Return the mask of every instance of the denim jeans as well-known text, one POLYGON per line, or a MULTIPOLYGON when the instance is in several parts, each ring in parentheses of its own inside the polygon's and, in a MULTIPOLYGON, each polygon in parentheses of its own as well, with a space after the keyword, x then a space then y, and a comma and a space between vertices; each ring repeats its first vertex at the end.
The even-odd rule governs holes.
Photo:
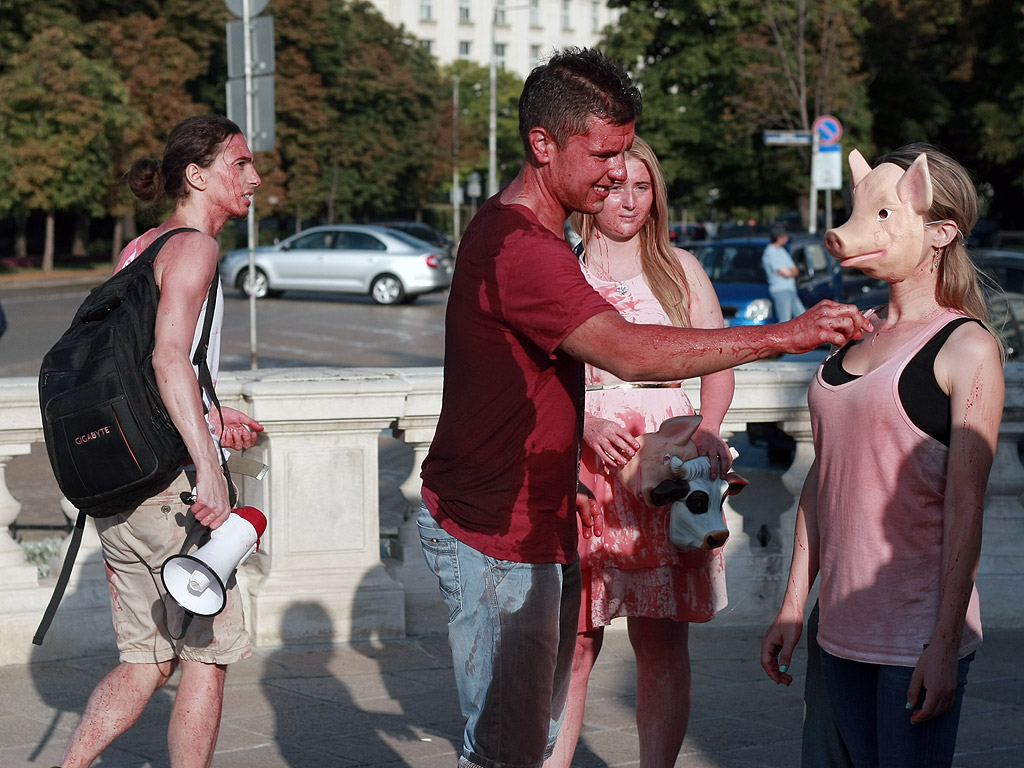
POLYGON ((575 645, 580 599, 580 569, 578 560, 571 565, 519 563, 492 558, 458 540, 439 527, 425 506, 421 506, 418 522, 425 559, 437 578, 448 612, 449 640, 462 713, 467 718, 461 765, 500 768, 540 766, 551 753, 563 718, 575 645))
POLYGON ((819 621, 819 606, 817 601, 808 618, 806 634, 807 650, 807 667, 804 694, 804 713, 801 768, 855 768, 836 725, 826 689, 821 666, 821 650, 816 641, 819 621))
POLYGON ((974 657, 973 653, 959 661, 957 693, 952 708, 941 716, 919 724, 910 724, 911 711, 905 707, 913 668, 863 663, 837 657, 821 650, 821 665, 836 724, 853 761, 858 768, 946 768, 952 765, 962 701, 970 663, 974 657))
POLYGON ((769 291, 774 306, 777 322, 785 322, 803 313, 805 308, 795 289, 776 290, 769 291))

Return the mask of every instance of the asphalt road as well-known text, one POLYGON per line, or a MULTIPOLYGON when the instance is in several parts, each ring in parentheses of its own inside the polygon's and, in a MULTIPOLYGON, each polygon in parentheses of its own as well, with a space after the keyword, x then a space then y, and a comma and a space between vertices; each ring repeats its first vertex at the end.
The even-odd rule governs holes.
MULTIPOLYGON (((257 302, 257 364, 259 368, 312 366, 379 367, 439 366, 443 359, 443 329, 447 292, 422 296, 413 304, 388 307, 377 305, 365 297, 295 292, 257 302)), ((58 339, 88 292, 88 286, 70 286, 19 288, 7 285, 0 287, 0 296, 8 321, 8 330, 0 341, 0 377, 37 376, 41 355, 58 339)), ((247 370, 251 367, 249 303, 231 288, 226 294, 221 366, 224 371, 247 370)))

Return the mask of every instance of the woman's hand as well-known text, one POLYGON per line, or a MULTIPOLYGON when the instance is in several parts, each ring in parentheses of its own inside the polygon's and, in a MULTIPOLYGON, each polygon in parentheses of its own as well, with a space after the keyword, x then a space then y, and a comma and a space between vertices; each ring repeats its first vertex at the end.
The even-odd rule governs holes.
POLYGON ((616 467, 620 467, 626 464, 640 448, 638 441, 622 426, 614 422, 588 415, 585 420, 583 439, 602 461, 616 467))
POLYGON ((732 455, 729 446, 716 434, 699 428, 694 434, 692 439, 700 455, 709 457, 710 463, 710 475, 713 480, 723 476, 732 468, 732 455))
POLYGON ((907 696, 908 709, 912 710, 911 723, 920 723, 941 715, 948 711, 954 703, 958 684, 958 645, 940 642, 931 642, 924 649, 913 672, 907 696), (924 696, 921 702, 922 691, 924 696))
POLYGON ((780 612, 762 639, 761 665, 771 679, 778 684, 782 684, 788 687, 794 678, 788 672, 792 657, 803 630, 802 619, 794 616, 784 616, 784 610, 780 612))

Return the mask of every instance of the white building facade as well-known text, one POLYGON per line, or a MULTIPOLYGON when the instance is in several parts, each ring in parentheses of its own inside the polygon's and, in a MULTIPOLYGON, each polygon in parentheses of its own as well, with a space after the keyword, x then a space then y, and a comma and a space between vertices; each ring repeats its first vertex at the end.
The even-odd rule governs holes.
POLYGON ((402 26, 421 41, 443 65, 463 58, 489 67, 492 32, 496 64, 525 78, 536 65, 549 57, 554 50, 570 46, 589 47, 597 44, 605 27, 616 23, 622 10, 608 8, 604 0, 371 0, 390 23, 402 26))

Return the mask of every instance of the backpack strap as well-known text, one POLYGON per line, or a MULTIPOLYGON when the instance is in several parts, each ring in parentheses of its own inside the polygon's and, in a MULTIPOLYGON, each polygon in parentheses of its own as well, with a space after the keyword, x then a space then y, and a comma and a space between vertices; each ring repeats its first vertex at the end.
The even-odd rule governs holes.
MULTIPOLYGON (((191 363, 197 367, 199 384, 201 393, 205 392, 212 403, 217 409, 223 432, 224 424, 222 410, 215 389, 207 358, 210 337, 217 300, 219 284, 219 271, 216 271, 208 292, 203 329, 191 363)), ((222 469, 226 481, 229 497, 229 502, 232 508, 237 504, 237 491, 232 481, 223 450, 218 446, 222 469)))
POLYGON ((67 586, 80 546, 84 531, 87 514, 83 511, 79 511, 69 544, 69 549, 64 559, 60 573, 53 592, 32 641, 34 645, 41 646, 45 635, 53 619, 67 586))

